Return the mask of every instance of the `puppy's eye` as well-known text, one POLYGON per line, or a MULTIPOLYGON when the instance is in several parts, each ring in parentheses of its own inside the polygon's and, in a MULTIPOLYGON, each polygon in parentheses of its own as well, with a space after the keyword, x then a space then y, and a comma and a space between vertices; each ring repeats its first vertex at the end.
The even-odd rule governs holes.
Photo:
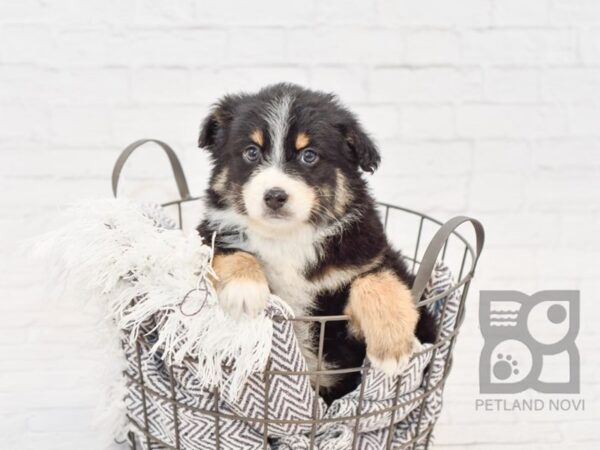
POLYGON ((243 155, 244 159, 249 162, 254 162, 258 161, 261 155, 261 151, 258 147, 254 145, 250 145, 244 150, 243 155))
POLYGON ((309 165, 313 165, 317 162, 319 158, 317 153, 313 150, 309 148, 302 150, 300 154, 300 159, 304 164, 309 165))

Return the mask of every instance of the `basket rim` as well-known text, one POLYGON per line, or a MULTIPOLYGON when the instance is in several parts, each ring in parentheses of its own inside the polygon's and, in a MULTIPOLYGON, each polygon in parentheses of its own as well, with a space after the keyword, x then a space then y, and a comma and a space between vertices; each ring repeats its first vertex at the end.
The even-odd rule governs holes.
MULTIPOLYGON (((424 300, 420 299, 416 302, 418 307, 426 306, 443 298, 464 286, 474 277, 474 272, 477 264, 475 251, 472 244, 461 234, 457 230, 453 230, 451 234, 457 237, 465 246, 465 253, 470 254, 471 266, 468 271, 463 277, 463 272, 466 254, 464 255, 458 279, 450 288, 440 293, 431 296, 424 300)), ((427 214, 408 208, 381 201, 376 201, 377 206, 386 207, 386 216, 384 221, 387 225, 387 217, 390 209, 402 211, 417 216, 421 217, 419 228, 419 237, 425 219, 439 226, 443 226, 444 222, 434 218, 427 214)), ((278 316, 274 317, 274 320, 312 322, 349 321, 351 316, 343 314, 341 315, 334 315, 310 316, 306 315, 289 318, 278 316)), ((166 202, 161 204, 162 207, 177 206, 179 217, 179 223, 181 226, 182 220, 181 204, 185 203, 202 200, 205 196, 187 196, 187 197, 176 200, 166 202)), ((415 252, 415 257, 403 256, 406 260, 413 262, 413 271, 415 265, 422 263, 416 257, 416 250, 415 252)), ((417 250, 419 243, 417 241, 417 250)))
MULTIPOLYGON (((442 226, 444 222, 434 218, 428 214, 417 211, 413 209, 396 205, 386 202, 380 201, 376 201, 376 204, 383 207, 388 208, 399 210, 415 215, 419 216, 436 224, 442 226)), ((180 205, 183 203, 202 200, 205 196, 188 196, 190 197, 183 198, 162 203, 161 204, 162 207, 174 206, 175 205, 180 205)), ((472 245, 457 231, 451 232, 460 239, 463 243, 469 247, 472 245)))

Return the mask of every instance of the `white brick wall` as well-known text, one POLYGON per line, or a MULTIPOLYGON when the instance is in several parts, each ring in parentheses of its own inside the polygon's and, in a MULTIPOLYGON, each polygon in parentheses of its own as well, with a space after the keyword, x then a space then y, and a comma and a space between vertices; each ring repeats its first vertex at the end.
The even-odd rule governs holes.
MULTIPOLYGON (((595 0, 382 0, 280 2, 275 0, 237 1, 67 0, 2 0, 0 10, 0 299, 0 449, 101 449, 90 421, 98 387, 82 380, 95 359, 86 352, 87 316, 70 307, 49 304, 40 282, 44 268, 33 268, 16 243, 44 228, 43 216, 73 199, 109 194, 109 171, 119 149, 138 137, 157 137, 173 144, 182 156, 193 189, 198 193, 206 181, 206 159, 195 146, 198 126, 210 103, 224 93, 284 80, 337 92, 357 111, 380 144, 385 163, 371 181, 377 196, 445 218, 461 213, 475 215, 487 226, 488 238, 446 394, 446 406, 438 431, 437 448, 583 449, 598 447, 600 414, 599 307, 600 204, 600 3, 595 0), (582 357, 582 396, 586 401, 586 412, 557 414, 475 413, 478 354, 482 344, 477 324, 477 296, 480 288, 518 289, 528 292, 552 288, 582 289, 582 322, 579 344, 582 357)), ((134 157, 127 171, 127 192, 161 199, 172 187, 163 158, 156 152, 134 157)))

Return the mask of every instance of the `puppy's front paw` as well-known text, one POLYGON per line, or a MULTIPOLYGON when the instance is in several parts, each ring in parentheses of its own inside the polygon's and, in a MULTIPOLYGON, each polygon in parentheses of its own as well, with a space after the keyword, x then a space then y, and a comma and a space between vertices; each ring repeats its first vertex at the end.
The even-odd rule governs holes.
POLYGON ((380 370, 389 376, 397 375, 403 372, 408 365, 413 349, 412 343, 413 337, 411 333, 410 340, 411 344, 407 344, 403 339, 396 341, 391 340, 384 346, 370 344, 367 339, 367 355, 371 363, 374 368, 380 370))
POLYGON ((419 315, 410 291, 406 285, 394 274, 388 271, 384 271, 377 273, 369 274, 357 279, 352 283, 349 300, 349 305, 346 311, 351 317, 352 321, 351 329, 356 336, 364 338, 367 348, 367 354, 373 366, 389 375, 396 375, 405 369, 412 353, 415 339, 414 335, 419 315))
POLYGON ((219 301, 222 307, 229 315, 235 319, 239 319, 245 316, 252 318, 256 317, 263 311, 266 306, 269 295, 269 289, 267 283, 244 279, 239 279, 235 280, 231 280, 224 284, 218 292, 219 301))
POLYGON ((270 292, 267 281, 261 266, 254 256, 245 252, 240 251, 229 254, 218 255, 214 258, 213 268, 218 278, 214 281, 221 306, 233 318, 238 319, 245 315, 252 318, 257 316, 264 310, 270 292))

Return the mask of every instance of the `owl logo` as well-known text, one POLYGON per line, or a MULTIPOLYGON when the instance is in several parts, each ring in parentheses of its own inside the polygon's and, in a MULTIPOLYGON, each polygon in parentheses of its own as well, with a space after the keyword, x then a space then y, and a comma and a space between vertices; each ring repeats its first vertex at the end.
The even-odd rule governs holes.
POLYGON ((517 291, 481 291, 479 318, 484 344, 480 357, 480 393, 509 394, 519 393, 527 389, 533 389, 541 393, 579 393, 580 385, 580 359, 575 340, 579 330, 580 312, 579 291, 559 290, 555 291, 542 291, 530 296, 517 291))

